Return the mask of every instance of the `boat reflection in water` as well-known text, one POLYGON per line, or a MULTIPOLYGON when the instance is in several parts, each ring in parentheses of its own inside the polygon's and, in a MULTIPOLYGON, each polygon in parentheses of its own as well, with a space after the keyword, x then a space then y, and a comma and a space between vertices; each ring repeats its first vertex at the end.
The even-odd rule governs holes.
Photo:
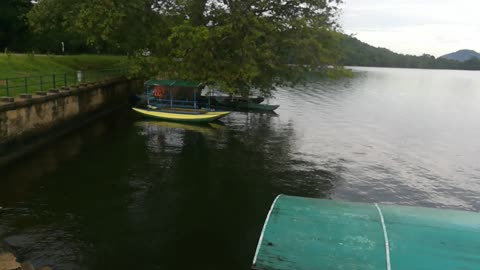
POLYGON ((214 136, 218 131, 226 129, 222 122, 217 121, 208 123, 202 125, 182 123, 169 121, 138 121, 135 125, 139 127, 143 127, 145 131, 146 130, 152 130, 156 131, 167 130, 180 130, 191 131, 203 134, 209 136, 214 136))

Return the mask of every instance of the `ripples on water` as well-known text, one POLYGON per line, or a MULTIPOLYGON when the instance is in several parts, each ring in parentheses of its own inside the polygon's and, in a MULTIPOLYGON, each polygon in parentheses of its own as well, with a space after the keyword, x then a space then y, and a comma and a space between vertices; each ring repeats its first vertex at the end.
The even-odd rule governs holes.
POLYGON ((480 211, 480 167, 478 160, 480 153, 480 80, 477 72, 383 69, 361 68, 355 78, 336 81, 313 81, 304 86, 293 89, 279 89, 271 103, 279 103, 278 115, 234 113, 221 122, 203 126, 195 126, 144 120, 128 111, 118 113, 65 138, 17 164, 3 169, 0 188, 0 234, 18 253, 21 259, 28 259, 39 265, 50 264, 62 269, 184 269, 248 269, 266 213, 274 197, 280 193, 303 196, 371 202, 377 202, 480 211))

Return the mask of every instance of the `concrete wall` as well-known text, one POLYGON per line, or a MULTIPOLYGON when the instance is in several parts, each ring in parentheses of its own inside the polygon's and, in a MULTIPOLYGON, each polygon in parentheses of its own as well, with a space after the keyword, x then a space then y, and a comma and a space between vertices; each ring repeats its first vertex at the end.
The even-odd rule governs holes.
POLYGON ((83 85, 73 88, 65 88, 54 93, 48 93, 47 95, 24 99, 17 99, 13 102, 5 103, 0 103, 0 165, 20 157, 57 137, 69 132, 95 118, 128 104, 129 99, 135 91, 142 89, 142 82, 138 80, 117 79, 94 84, 83 85))

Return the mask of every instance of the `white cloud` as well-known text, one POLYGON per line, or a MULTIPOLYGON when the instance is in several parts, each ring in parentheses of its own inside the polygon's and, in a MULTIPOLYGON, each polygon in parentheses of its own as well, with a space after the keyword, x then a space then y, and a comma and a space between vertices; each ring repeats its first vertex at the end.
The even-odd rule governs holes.
POLYGON ((382 2, 377 0, 346 0, 343 6, 343 10, 340 21, 345 32, 354 35, 361 40, 374 46, 385 47, 396 52, 419 55, 425 53, 432 54, 438 56, 462 49, 472 49, 480 51, 480 21, 479 17, 480 1, 476 0, 458 0, 454 1, 448 0, 386 0, 382 2))

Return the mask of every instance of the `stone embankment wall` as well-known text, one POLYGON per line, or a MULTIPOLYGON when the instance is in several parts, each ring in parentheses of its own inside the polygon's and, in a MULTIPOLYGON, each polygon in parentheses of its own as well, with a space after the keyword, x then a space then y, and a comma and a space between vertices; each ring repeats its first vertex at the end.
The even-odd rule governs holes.
POLYGON ((0 166, 16 159, 50 141, 70 131, 91 120, 128 104, 129 98, 137 91, 142 89, 142 82, 138 80, 116 79, 89 84, 85 84, 69 88, 64 88, 47 92, 39 92, 34 96, 24 95, 14 100, 7 98, 0 99, 0 166))

